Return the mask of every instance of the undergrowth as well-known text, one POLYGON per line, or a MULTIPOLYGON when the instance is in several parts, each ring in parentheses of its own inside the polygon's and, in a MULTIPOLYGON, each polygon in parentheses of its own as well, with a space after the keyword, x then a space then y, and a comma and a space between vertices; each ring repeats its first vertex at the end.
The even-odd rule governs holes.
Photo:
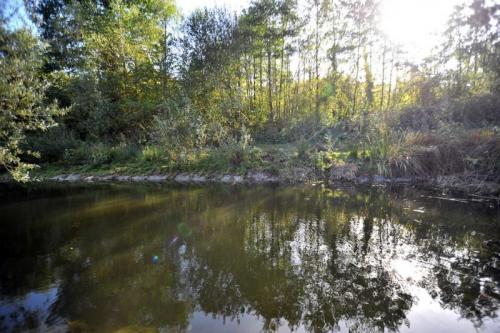
MULTIPOLYGON (((297 168, 320 178, 338 176, 343 169, 360 174, 377 174, 392 177, 415 177, 430 178, 445 177, 478 183, 485 182, 500 183, 500 132, 498 126, 498 114, 489 115, 490 122, 479 122, 465 104, 453 104, 456 110, 441 109, 437 107, 421 108, 411 107, 400 111, 383 114, 375 113, 367 116, 362 122, 347 121, 298 132, 293 141, 279 144, 255 143, 247 130, 243 127, 241 132, 212 146, 188 147, 159 143, 142 146, 122 143, 117 145, 91 144, 76 144, 74 139, 64 152, 64 158, 58 162, 45 165, 40 172, 45 173, 67 170, 83 173, 124 173, 135 174, 160 172, 245 173, 249 171, 263 171, 271 174, 293 176, 297 168)), ((489 108, 490 112, 500 112, 489 108)))

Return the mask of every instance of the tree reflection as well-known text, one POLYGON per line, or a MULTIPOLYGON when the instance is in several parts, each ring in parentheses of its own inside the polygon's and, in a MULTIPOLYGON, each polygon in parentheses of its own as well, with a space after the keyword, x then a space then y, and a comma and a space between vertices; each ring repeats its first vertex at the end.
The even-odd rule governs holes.
MULTIPOLYGON (((245 316, 258 316, 264 331, 275 331, 284 324, 293 330, 301 326, 313 332, 335 331, 345 327, 352 331, 396 331, 404 325, 411 325, 406 316, 417 301, 413 292, 421 287, 445 308, 456 311, 479 327, 484 319, 496 316, 500 299, 498 261, 500 232, 496 212, 469 215, 463 207, 439 207, 422 199, 400 199, 400 193, 304 188, 214 188, 148 189, 143 192, 126 188, 122 191, 90 190, 87 196, 78 191, 79 201, 67 196, 43 214, 48 221, 33 224, 10 208, 1 208, 14 219, 4 227, 11 237, 1 234, 2 254, 1 292, 4 298, 57 283, 58 298, 51 306, 48 324, 59 323, 63 318, 73 329, 98 330, 157 328, 179 331, 188 330, 192 314, 200 311, 219 319, 239 322, 245 316), (33 238, 45 243, 43 247, 31 249, 33 238), (413 209, 424 205, 428 208, 425 213, 415 213, 413 209), (31 279, 17 279, 24 275, 30 275, 31 279)), ((35 204, 35 211, 43 209, 35 204)))

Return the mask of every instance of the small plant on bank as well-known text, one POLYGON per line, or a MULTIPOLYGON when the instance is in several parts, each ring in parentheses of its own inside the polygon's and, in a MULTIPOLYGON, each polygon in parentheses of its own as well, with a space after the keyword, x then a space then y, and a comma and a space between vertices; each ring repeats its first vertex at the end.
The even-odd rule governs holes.
POLYGON ((297 153, 297 157, 300 159, 304 159, 308 158, 309 150, 309 144, 307 140, 302 136, 298 139, 296 143, 297 153))
POLYGON ((161 154, 159 148, 155 146, 147 146, 143 148, 141 154, 141 159, 147 161, 156 161, 160 159, 161 158, 161 154))

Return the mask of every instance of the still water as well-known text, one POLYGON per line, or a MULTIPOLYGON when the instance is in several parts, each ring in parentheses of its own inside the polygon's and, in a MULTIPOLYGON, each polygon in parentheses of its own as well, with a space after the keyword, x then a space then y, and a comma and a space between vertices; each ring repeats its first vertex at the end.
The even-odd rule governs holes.
POLYGON ((175 187, 148 185, 116 185, 44 186, 26 189, 0 188, 0 331, 101 332, 323 332, 327 331, 358 332, 398 331, 403 332, 500 332, 500 211, 492 205, 443 201, 424 197, 410 189, 394 191, 375 189, 332 189, 317 187, 175 187))

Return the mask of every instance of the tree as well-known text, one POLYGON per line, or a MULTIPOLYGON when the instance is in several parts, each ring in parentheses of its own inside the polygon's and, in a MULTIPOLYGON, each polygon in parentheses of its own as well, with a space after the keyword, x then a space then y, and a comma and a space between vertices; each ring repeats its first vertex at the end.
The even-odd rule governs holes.
POLYGON ((236 48, 235 39, 236 21, 230 13, 223 9, 209 9, 197 10, 188 17, 182 27, 183 35, 179 44, 183 55, 179 64, 182 83, 184 89, 191 100, 194 108, 199 111, 207 123, 211 124, 215 122, 222 125, 234 128, 241 119, 241 113, 239 81, 238 75, 240 50, 236 48))
POLYGON ((27 30, 8 31, 6 27, 6 21, 1 18, 0 23, 0 132, 0 165, 7 169, 16 180, 25 181, 29 179, 28 171, 36 165, 26 162, 26 156, 38 157, 39 153, 24 149, 23 144, 27 134, 34 131, 45 130, 56 125, 55 117, 64 113, 54 104, 46 105, 44 99, 45 93, 48 87, 46 80, 40 76, 42 61, 43 48, 37 39, 27 30))
POLYGON ((83 60, 82 48, 83 48, 83 28, 84 21, 78 19, 78 10, 80 6, 95 6, 96 4, 103 5, 100 1, 91 1, 87 2, 83 1, 59 0, 25 0, 26 6, 33 21, 39 29, 41 38, 49 45, 44 51, 45 55, 44 64, 44 71, 48 73, 59 70, 74 71, 83 60))
POLYGON ((438 56, 436 66, 451 68, 446 74, 450 83, 448 92, 451 97, 457 97, 492 91, 500 92, 500 50, 499 31, 497 26, 500 19, 500 5, 482 0, 474 0, 468 5, 457 6, 449 19, 445 35, 446 39, 441 46, 441 51, 438 56))
POLYGON ((96 15, 93 26, 89 27, 84 36, 85 49, 87 57, 85 71, 94 75, 97 79, 98 90, 102 93, 103 99, 98 116, 101 128, 96 134, 100 137, 113 138, 121 134, 131 137, 137 137, 141 135, 141 129, 147 127, 153 119, 155 107, 160 103, 162 91, 162 77, 161 64, 164 58, 164 21, 172 17, 176 11, 172 3, 161 0, 154 0, 143 2, 127 2, 120 0, 110 1, 109 8, 99 15, 99 8, 94 8, 86 15, 96 15))
POLYGON ((321 43, 323 35, 322 32, 322 28, 326 17, 325 13, 327 12, 328 1, 311 0, 310 3, 313 15, 313 20, 314 24, 312 38, 313 42, 312 43, 314 51, 314 78, 315 82, 314 87, 314 105, 315 119, 316 123, 320 123, 320 102, 319 98, 320 82, 320 63, 321 65, 320 53, 321 43))
MULTIPOLYGON (((242 32, 242 36, 252 42, 244 45, 254 56, 259 58, 259 78, 261 99, 267 99, 266 103, 267 121, 271 124, 283 117, 287 111, 287 102, 289 93, 285 90, 290 88, 291 75, 289 67, 290 57, 294 53, 293 40, 299 33, 301 25, 297 12, 297 2, 293 0, 284 0, 280 1, 270 0, 261 0, 253 3, 244 13, 240 19, 239 26, 242 32), (267 92, 264 98, 263 84, 267 84, 267 92), (262 66, 266 64, 265 80, 262 66)), ((257 71, 256 65, 253 71, 257 71)), ((257 77, 256 72, 253 77, 257 77)))

